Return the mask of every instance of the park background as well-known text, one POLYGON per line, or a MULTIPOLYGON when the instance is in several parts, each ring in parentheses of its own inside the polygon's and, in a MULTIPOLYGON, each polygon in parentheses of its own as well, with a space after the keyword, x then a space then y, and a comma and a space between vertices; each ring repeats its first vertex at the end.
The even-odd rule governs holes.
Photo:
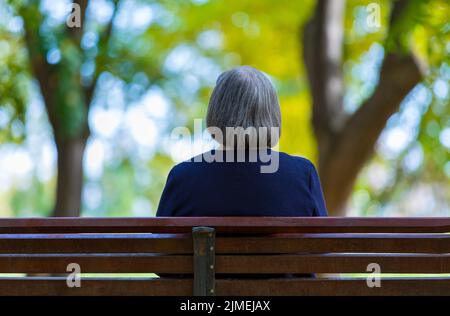
POLYGON ((445 0, 378 1, 216 0, 77 0, 82 14, 81 27, 67 27, 66 22, 72 8, 70 0, 0 0, 0 217, 61 216, 154 216, 169 169, 178 162, 203 150, 196 142, 193 151, 189 142, 173 140, 170 135, 174 127, 185 126, 193 129, 194 119, 204 117, 209 96, 219 73, 238 65, 251 65, 269 74, 279 93, 282 115, 281 151, 311 159, 318 168, 331 215, 362 216, 450 216, 450 86, 450 4, 445 0))

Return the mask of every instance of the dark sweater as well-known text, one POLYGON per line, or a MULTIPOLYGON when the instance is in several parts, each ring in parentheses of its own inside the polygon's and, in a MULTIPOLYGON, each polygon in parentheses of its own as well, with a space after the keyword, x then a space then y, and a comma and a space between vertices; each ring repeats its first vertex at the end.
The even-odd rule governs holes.
POLYGON ((221 155, 225 161, 225 151, 211 151, 176 165, 170 172, 158 207, 157 216, 327 216, 327 212, 318 175, 314 166, 309 160, 279 152, 268 150, 269 155, 278 155, 278 164, 275 159, 268 161, 258 157, 256 162, 250 162, 247 156, 245 162, 237 162, 235 155, 235 162, 207 162, 204 155, 221 155), (261 173, 261 167, 270 165, 278 167, 273 173, 261 173), (198 163, 194 160, 203 160, 198 163))

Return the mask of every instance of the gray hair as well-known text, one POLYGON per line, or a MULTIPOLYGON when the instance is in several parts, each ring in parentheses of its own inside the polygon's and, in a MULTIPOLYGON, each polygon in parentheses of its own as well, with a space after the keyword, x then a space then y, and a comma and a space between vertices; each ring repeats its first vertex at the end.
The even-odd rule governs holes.
POLYGON ((225 72, 221 74, 218 78, 210 99, 207 114, 206 123, 209 131, 214 138, 220 143, 225 146, 235 146, 235 136, 238 143, 244 142, 245 146, 250 146, 249 143, 267 147, 271 147, 275 146, 279 139, 281 124, 281 116, 279 103, 276 91, 268 77, 260 71, 250 66, 241 66, 225 72), (221 133, 222 139, 217 139, 217 132, 221 133), (259 132, 255 135, 256 128, 259 132), (236 133, 236 129, 241 131, 236 133), (247 130, 242 133, 242 129, 247 130), (231 137, 233 130, 235 130, 231 137))

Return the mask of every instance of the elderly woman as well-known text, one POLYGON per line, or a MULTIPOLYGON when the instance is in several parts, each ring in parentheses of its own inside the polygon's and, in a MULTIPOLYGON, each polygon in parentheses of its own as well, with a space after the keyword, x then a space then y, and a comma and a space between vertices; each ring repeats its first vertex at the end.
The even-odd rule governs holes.
POLYGON ((277 144, 281 123, 280 108, 276 92, 269 79, 261 72, 249 66, 242 66, 220 74, 210 99, 207 115, 207 127, 212 136, 220 143, 221 147, 176 165, 170 172, 158 207, 157 216, 326 216, 327 212, 317 172, 313 164, 306 159, 290 155, 270 149, 277 144))

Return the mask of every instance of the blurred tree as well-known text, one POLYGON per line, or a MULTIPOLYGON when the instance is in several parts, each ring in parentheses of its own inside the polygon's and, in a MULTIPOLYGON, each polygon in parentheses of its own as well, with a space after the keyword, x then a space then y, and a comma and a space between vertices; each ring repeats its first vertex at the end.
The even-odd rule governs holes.
MULTIPOLYGON (((389 20, 388 33, 384 42, 385 55, 381 65, 378 83, 372 94, 364 101, 354 113, 347 113, 344 109, 344 98, 345 88, 343 72, 344 58, 344 22, 345 0, 319 0, 313 17, 304 29, 304 57, 311 89, 313 104, 313 125, 318 144, 319 156, 319 170, 328 207, 333 215, 342 215, 347 201, 359 172, 373 154, 376 142, 391 115, 398 111, 400 104, 405 97, 424 77, 426 71, 412 51, 408 37, 414 29, 414 25, 420 22, 420 16, 425 12, 424 7, 430 2, 417 0, 411 1, 402 0, 394 1, 389 20)), ((379 4, 373 3, 379 8, 379 4)))
MULTIPOLYGON (((153 84, 159 76, 159 68, 152 58, 145 57, 133 52, 133 47, 117 38, 113 39, 114 21, 119 4, 119 0, 114 0, 106 3, 106 8, 111 9, 111 16, 105 21, 96 21, 88 11, 90 0, 79 0, 73 1, 72 19, 80 21, 80 26, 62 21, 54 21, 42 6, 44 2, 37 0, 10 0, 8 8, 21 17, 23 22, 23 37, 14 39, 20 46, 22 39, 28 53, 28 58, 15 59, 13 56, 6 70, 14 72, 8 77, 13 83, 24 75, 34 77, 38 83, 49 121, 52 127, 57 151, 57 174, 56 197, 53 216, 80 216, 83 181, 83 159, 87 141, 90 134, 88 119, 98 82, 102 73, 108 72, 128 83, 135 79, 134 75, 139 72, 150 78, 153 84), (87 43, 86 33, 94 45, 87 43), (20 66, 14 67, 15 62, 20 66)), ((25 89, 21 91, 9 91, 1 96, 0 103, 8 105, 23 122, 24 109, 27 102, 25 89)), ((135 88, 132 92, 134 98, 138 98, 140 94, 135 88)), ((7 89, 8 85, 3 85, 2 89, 7 89)), ((10 84, 17 90, 16 85, 10 84)), ((64 4, 70 5, 71 1, 64 4)))
MULTIPOLYGON (((65 21, 52 16, 60 3, 71 4, 72 0, 8 0, 10 22, 6 28, 0 19, 0 142, 21 142, 26 136, 25 112, 33 98, 39 98, 46 108, 58 152, 57 195, 53 213, 58 216, 79 215, 83 175, 83 154, 90 131, 87 118, 93 119, 95 112, 109 113, 111 106, 124 117, 129 112, 122 106, 142 103, 144 94, 155 87, 169 102, 168 115, 157 118, 159 143, 149 151, 122 131, 106 137, 95 135, 95 124, 89 146, 95 141, 113 152, 108 161, 95 157, 102 165, 99 176, 86 179, 85 211, 90 215, 120 215, 147 214, 139 211, 156 207, 168 171, 173 163, 173 151, 180 152, 163 129, 181 125, 191 126, 193 118, 204 117, 210 92, 220 71, 242 64, 254 65, 271 76, 279 92, 283 117, 283 128, 280 149, 291 154, 302 155, 318 162, 328 204, 332 214, 341 214, 357 175, 362 174, 356 183, 357 199, 370 202, 357 206, 367 214, 377 215, 383 203, 392 204, 403 198, 396 191, 407 192, 412 183, 445 183, 450 175, 449 152, 442 144, 442 132, 448 124, 448 94, 426 106, 418 105, 424 89, 433 96, 433 86, 439 79, 445 90, 450 71, 444 57, 448 55, 448 2, 444 0, 412 1, 369 0, 325 1, 260 0, 256 1, 189 0, 91 0, 77 1, 82 15, 81 28, 68 28, 65 21), (377 151, 371 164, 366 164, 373 152, 380 132, 402 118, 413 106, 419 113, 418 133, 400 155, 388 159, 377 151), (392 171, 392 180, 375 189, 365 176, 373 164, 392 171), (369 4, 378 4, 381 9, 381 27, 365 31, 367 10, 369 4), (423 165, 408 173, 402 166, 413 150, 424 152, 423 165), (29 94, 29 82, 38 83, 42 97, 29 94), (425 78, 418 66, 418 60, 428 65, 425 78), (375 213, 365 212, 373 201, 377 202, 375 213), (129 27, 131 18, 138 27, 129 27), (403 98, 412 90, 411 98, 403 98), (312 20, 303 28, 312 15, 312 20)), ((31 188, 13 189, 10 205, 18 210, 48 208, 49 187, 53 186, 53 179, 47 183, 34 181, 31 188)), ((145 125, 152 120, 142 120, 138 124, 145 125)), ((154 101, 145 101, 145 108, 154 101)), ((142 138, 154 136, 143 133, 142 138)), ((4 4, 0 1, 0 14, 4 4)))
MULTIPOLYGON (((186 1, 183 5, 177 5, 177 14, 183 27, 176 29, 176 36, 196 48, 204 46, 202 34, 212 34, 221 39, 218 49, 211 45, 202 54, 215 57, 224 68, 241 64, 251 64, 272 76, 279 92, 283 116, 283 129, 280 148, 288 153, 304 155, 317 161, 330 213, 334 215, 342 215, 356 179, 375 151, 378 139, 387 122, 420 82, 432 82, 448 56, 448 25, 445 16, 448 12, 448 3, 440 0, 382 1, 355 0, 341 1, 279 1, 261 0, 256 3, 249 1, 195 1, 195 6, 186 1), (373 64, 368 71, 378 72, 365 82, 359 77, 353 76, 355 68, 362 63, 361 59, 373 59, 373 64), (312 98, 312 127, 309 123, 310 110, 308 93, 312 98), (346 105, 345 98, 351 99, 351 106, 346 105), (309 78, 309 90, 305 81, 303 77, 309 78), (366 25, 374 19, 375 26, 366 25), (303 58, 298 58, 299 51, 303 53, 303 58), (311 14, 312 19, 303 27, 311 14), (379 15, 371 18, 370 13, 379 15), (314 137, 317 142, 317 155, 314 137), (382 61, 378 64, 379 54, 382 61)), ((446 159, 441 159, 429 178, 440 182, 446 159)), ((434 145, 426 157, 445 149, 434 145)), ((424 145, 439 142, 439 133, 435 132, 434 141, 427 140, 424 145)), ((436 128, 440 131, 446 123, 445 114, 438 119, 444 122, 436 128)), ((392 201, 393 196, 386 193, 383 197, 392 201)), ((394 179, 403 179, 402 170, 394 179)), ((373 194, 372 199, 382 198, 379 194, 373 194)), ((407 188, 403 185, 398 187, 406 192, 407 188)), ((428 114, 420 118, 427 121, 428 114)), ((434 111, 431 105, 427 111, 434 111)), ((394 181, 389 186, 396 186, 394 181)))
MULTIPOLYGON (((44 17, 39 7, 39 1, 19 1, 15 3, 16 7, 24 22, 25 36, 25 41, 29 55, 29 62, 33 74, 38 81, 49 119, 52 127, 57 150, 57 180, 56 199, 53 216, 79 216, 81 209, 81 199, 83 183, 83 158, 87 140, 89 136, 88 115, 98 77, 105 63, 98 65, 90 82, 83 84, 80 70, 86 56, 81 46, 81 42, 86 19, 84 18, 88 2, 87 0, 74 1, 80 8, 78 19, 83 22, 81 27, 58 26, 53 28, 45 22, 44 17), (48 59, 53 50, 53 54, 58 54, 60 60, 56 62, 48 59), (48 28, 44 33, 43 28, 48 28)), ((112 29, 112 18, 100 36, 96 61, 108 58, 106 54, 112 29)))

